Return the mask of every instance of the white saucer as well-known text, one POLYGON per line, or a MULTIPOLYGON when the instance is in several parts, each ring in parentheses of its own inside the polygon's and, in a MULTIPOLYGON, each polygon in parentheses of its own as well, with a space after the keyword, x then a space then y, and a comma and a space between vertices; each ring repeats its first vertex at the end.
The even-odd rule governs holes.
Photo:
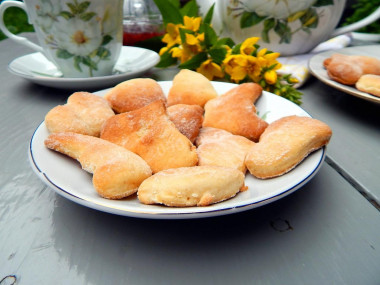
POLYGON ((93 89, 103 87, 109 87, 121 82, 129 78, 132 78, 144 73, 156 65, 160 59, 159 55, 155 52, 147 49, 135 47, 123 46, 120 53, 120 56, 115 66, 114 74, 108 76, 85 78, 64 78, 61 73, 54 64, 47 60, 45 56, 38 52, 19 57, 15 59, 8 65, 8 69, 11 73, 38 84, 50 87, 69 89, 78 89, 76 90, 93 89))
POLYGON ((335 81, 331 79, 328 75, 326 70, 323 65, 324 60, 328 58, 335 53, 339 53, 347 55, 364 55, 380 59, 380 45, 370 45, 368 46, 358 46, 343 48, 344 49, 326 51, 315 55, 309 60, 309 68, 311 73, 317 78, 324 83, 336 89, 356 97, 372 102, 380 104, 380 97, 367 93, 360 91, 352 86, 345 85, 335 81))

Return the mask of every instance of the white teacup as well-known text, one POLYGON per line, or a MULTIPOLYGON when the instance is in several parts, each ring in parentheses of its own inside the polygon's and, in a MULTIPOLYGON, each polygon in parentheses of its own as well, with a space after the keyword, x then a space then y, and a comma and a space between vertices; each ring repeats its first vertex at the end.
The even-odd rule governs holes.
POLYGON ((18 43, 23 44, 43 54, 58 67, 64 77, 72 78, 81 77, 90 77, 110 75, 119 56, 122 44, 123 0, 27 0, 23 2, 7 0, 0 4, 0 28, 6 36, 18 43), (3 14, 8 7, 18 7, 26 11, 29 21, 34 27, 40 45, 34 43, 23 37, 12 34, 4 25, 3 14))
POLYGON ((370 24, 380 18, 380 7, 368 17, 358 22, 342 28, 335 30, 345 7, 346 1, 341 0, 230 0, 200 0, 198 3, 203 13, 215 2, 215 6, 213 20, 213 25, 216 31, 224 37, 230 37, 237 43, 242 42, 249 37, 260 37, 259 45, 275 52, 279 52, 284 56, 307 53, 319 44, 331 37, 356 30, 370 24))

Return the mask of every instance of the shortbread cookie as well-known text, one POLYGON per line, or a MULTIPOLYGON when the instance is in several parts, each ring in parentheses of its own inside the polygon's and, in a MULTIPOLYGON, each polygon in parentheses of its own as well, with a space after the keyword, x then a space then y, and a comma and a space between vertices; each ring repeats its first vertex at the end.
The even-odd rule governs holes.
POLYGON ((259 99, 262 94, 262 87, 259 85, 255 83, 249 82, 251 83, 244 83, 240 84, 226 92, 223 96, 237 96, 237 94, 247 94, 246 96, 250 98, 252 101, 252 103, 254 103, 259 99))
POLYGON ((232 134, 224 130, 209 127, 205 127, 200 130, 200 133, 196 140, 197 152, 199 161, 197 165, 209 165, 231 167, 239 170, 244 173, 246 172, 245 159, 246 155, 250 149, 256 143, 244 137, 232 134))
POLYGON ((101 127, 104 122, 114 114, 108 102, 103 98, 87 92, 76 92, 69 97, 66 104, 57 106, 50 110, 45 117, 45 125, 50 133, 65 132, 72 132, 99 137, 100 133, 101 127))
POLYGON ((356 84, 356 88, 361 91, 380 97, 380 75, 367 74, 362 76, 361 76, 357 83, 356 84))
POLYGON ((202 108, 208 100, 215 98, 218 95, 216 91, 209 80, 203 75, 197 72, 185 69, 183 69, 173 78, 172 86, 169 91, 167 102, 168 102, 168 106, 179 104, 200 105, 202 108))
POLYGON ((380 60, 373 57, 357 55, 347 55, 336 53, 326 60, 323 63, 327 71, 328 76, 333 80, 346 85, 354 85, 359 79, 362 75, 367 74, 373 74, 380 75, 380 60))
POLYGON ((180 132, 184 135, 193 143, 197 136, 202 125, 204 109, 198 105, 176 104, 178 105, 172 105, 167 108, 167 112, 170 119, 175 125, 180 132))
POLYGON ((149 165, 154 173, 165 169, 189 166, 193 166, 197 164, 198 160, 195 147, 189 140, 189 139, 178 131, 173 122, 171 122, 168 116, 163 101, 156 101, 144 107, 130 112, 115 115, 105 122, 101 135, 101 138, 117 144, 141 156, 149 165))
POLYGON ((95 137, 67 132, 69 133, 59 133, 51 134, 45 141, 46 147, 69 156, 79 161, 83 169, 93 174, 93 186, 100 196, 110 199, 120 199, 130 195, 136 193, 139 186, 142 182, 152 174, 151 170, 146 162, 139 156, 125 149, 110 142, 95 137))
POLYGON ((324 146, 329 142, 332 132, 329 126, 318 120, 307 117, 292 116, 288 116, 271 123, 261 136, 260 141, 251 148, 246 157, 246 165, 251 174, 256 177, 264 179, 279 176, 288 172, 296 166, 307 156, 312 152, 324 146))
POLYGON ((114 87, 107 93, 106 92, 105 98, 110 102, 111 106, 117 113, 121 113, 130 111, 138 109, 147 105, 155 101, 160 100, 166 102, 166 98, 161 87, 155 80, 147 78, 135 78, 123 82, 119 84, 114 87))
POLYGON ((255 83, 251 83, 248 88, 244 86, 238 86, 218 97, 207 102, 205 106, 205 111, 203 127, 210 127, 223 129, 233 134, 243 136, 256 142, 262 133, 268 125, 268 123, 261 119, 256 112, 256 108, 253 103, 261 95, 262 91, 261 86, 255 83))
POLYGON ((225 200, 235 196, 239 191, 244 190, 244 176, 242 172, 235 169, 213 166, 197 166, 193 167, 188 167, 164 170, 155 174, 143 182, 140 186, 138 192, 138 199, 145 204, 162 204, 174 207, 205 206, 225 200))

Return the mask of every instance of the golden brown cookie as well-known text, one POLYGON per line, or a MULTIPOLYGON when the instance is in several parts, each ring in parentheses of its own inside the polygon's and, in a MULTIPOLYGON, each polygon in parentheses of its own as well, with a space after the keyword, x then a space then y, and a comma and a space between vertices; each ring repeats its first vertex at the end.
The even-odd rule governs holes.
POLYGON ((256 108, 253 104, 261 94, 262 90, 261 86, 255 83, 250 83, 248 89, 245 84, 237 86, 220 96, 207 102, 205 106, 205 112, 203 124, 203 127, 210 127, 223 129, 235 135, 243 136, 257 142, 261 134, 268 125, 268 124, 257 115, 256 108))
POLYGON ((248 169, 253 176, 264 179, 279 176, 288 172, 296 166, 306 157, 312 152, 322 147, 328 143, 332 134, 330 127, 321 121, 307 117, 291 116, 286 116, 270 124, 261 136, 260 141, 253 146, 247 154, 245 162, 248 169))
POLYGON ((66 104, 57 106, 50 110, 45 117, 45 123, 47 128, 50 133, 65 132, 72 132, 99 137, 100 133, 101 127, 104 122, 114 114, 108 102, 103 98, 87 92, 76 92, 69 97, 66 104))
POLYGON ((234 135, 224 130, 209 127, 205 127, 200 130, 200 133, 196 140, 197 152, 199 161, 197 165, 209 165, 229 167, 240 170, 244 173, 246 172, 245 159, 246 155, 250 149, 255 143, 245 137, 234 135))
POLYGON ((213 166, 196 166, 192 167, 187 167, 165 170, 157 173, 144 181, 140 186, 138 192, 138 199, 145 204, 163 204, 167 206, 177 207, 200 206, 207 206, 230 198, 236 195, 239 191, 244 189, 244 176, 242 172, 235 169, 213 166))
POLYGON ((155 102, 136 110, 116 115, 107 120, 103 126, 100 138, 110 141, 127 149, 141 156, 149 165, 154 173, 165 169, 189 166, 193 166, 197 164, 198 160, 195 147, 189 140, 189 139, 178 131, 173 122, 171 122, 168 116, 163 101, 155 101, 155 102))
POLYGON ((100 196, 110 199, 120 199, 130 195, 136 193, 139 186, 142 182, 152 174, 151 170, 146 162, 139 156, 125 149, 110 142, 95 137, 67 132, 69 133, 55 133, 50 135, 45 141, 46 147, 69 156, 79 161, 83 169, 93 174, 93 186, 100 196))
POLYGON ((167 112, 170 119, 175 125, 180 132, 184 135, 193 143, 197 136, 202 125, 204 109, 198 105, 176 104, 178 105, 172 105, 167 108, 167 112))
POLYGON ((361 76, 357 82, 356 84, 356 88, 361 91, 380 97, 380 75, 366 74, 362 76, 361 76))
POLYGON ((203 75, 197 72, 185 69, 183 69, 173 78, 172 86, 169 91, 167 101, 169 106, 178 104, 199 105, 203 107, 207 101, 214 98, 218 95, 216 91, 209 80, 203 75))
POLYGON ((328 76, 333 80, 346 85, 354 85, 359 79, 362 75, 367 74, 375 74, 380 75, 380 60, 373 57, 357 55, 347 55, 336 53, 329 58, 324 61, 323 64, 327 71, 328 76))
POLYGON ((120 113, 126 112, 138 109, 147 105, 155 101, 160 100, 166 102, 166 98, 163 92, 161 87, 155 80, 147 78, 135 78, 123 82, 119 84, 114 87, 105 95, 105 99, 108 100, 115 112, 120 113))

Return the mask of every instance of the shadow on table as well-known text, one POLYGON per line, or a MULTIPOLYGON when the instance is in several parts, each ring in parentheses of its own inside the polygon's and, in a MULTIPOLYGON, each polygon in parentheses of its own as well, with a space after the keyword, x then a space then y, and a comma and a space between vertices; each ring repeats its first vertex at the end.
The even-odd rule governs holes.
MULTIPOLYGON (((235 274, 239 274, 239 264, 249 262, 254 266, 270 266, 268 258, 257 264, 260 255, 277 256, 283 254, 277 250, 295 243, 293 239, 309 236, 306 240, 298 240, 303 245, 299 248, 312 248, 308 245, 318 238, 318 233, 312 232, 313 225, 308 221, 325 198, 323 193, 315 190, 323 187, 323 181, 317 176, 305 186, 294 193, 274 203, 241 213, 211 218, 184 220, 154 220, 124 217, 96 211, 76 204, 58 196, 53 214, 53 234, 54 246, 61 258, 65 260, 92 284, 101 284, 107 280, 105 276, 123 276, 123 280, 133 280, 132 284, 144 284, 148 283, 161 284, 178 284, 177 282, 196 279, 204 284, 218 280, 222 282, 233 282, 235 274), (155 272, 145 272, 146 268, 154 268, 155 272), (163 279, 156 279, 159 275, 163 279)), ((245 271, 245 275, 254 273, 245 271)))

